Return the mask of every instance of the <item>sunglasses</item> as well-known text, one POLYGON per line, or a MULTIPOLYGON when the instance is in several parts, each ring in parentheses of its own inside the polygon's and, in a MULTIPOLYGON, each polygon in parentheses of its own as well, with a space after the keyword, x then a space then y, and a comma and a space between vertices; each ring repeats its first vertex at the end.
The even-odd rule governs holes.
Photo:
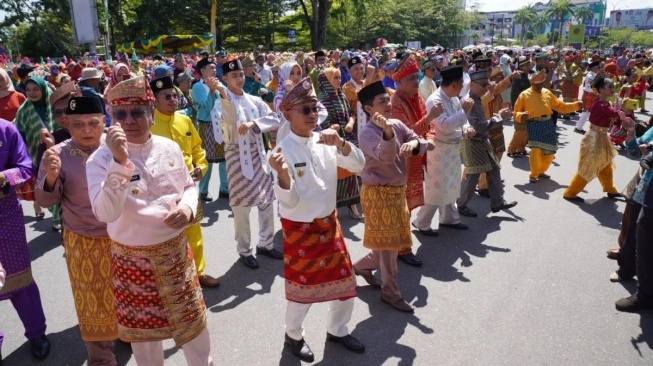
POLYGON ((163 98, 164 97, 166 101, 175 100, 178 98, 178 94, 176 93, 165 93, 167 94, 163 94, 163 98))
POLYGON ((318 111, 318 110, 317 106, 304 106, 300 109, 298 108, 292 109, 295 110, 299 111, 304 115, 308 115, 312 113, 317 113, 318 111))
POLYGON ((53 115, 55 118, 59 118, 66 114, 66 110, 65 110, 56 109, 52 111, 53 115))
POLYGON ((128 115, 130 115, 132 119, 137 120, 145 118, 147 114, 147 110, 145 109, 133 109, 129 112, 125 110, 115 110, 114 108, 112 115, 113 119, 117 120, 118 121, 124 121, 126 120, 128 115))

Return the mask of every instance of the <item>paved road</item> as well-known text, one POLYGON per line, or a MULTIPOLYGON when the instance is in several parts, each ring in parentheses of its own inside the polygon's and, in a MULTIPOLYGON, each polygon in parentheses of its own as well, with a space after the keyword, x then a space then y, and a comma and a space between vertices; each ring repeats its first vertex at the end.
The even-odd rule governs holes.
MULTIPOLYGON (((359 365, 653 365, 653 316, 618 313, 613 302, 635 290, 635 284, 611 284, 607 276, 616 269, 616 262, 606 259, 605 250, 615 246, 624 202, 607 199, 595 179, 582 194, 587 203, 578 205, 563 201, 562 193, 574 174, 581 136, 573 132, 573 123, 566 120, 559 131, 561 148, 549 173, 553 179, 528 184, 528 159, 504 159, 502 172, 506 185, 506 199, 519 201, 519 205, 509 212, 490 214, 488 199, 474 197, 469 205, 480 213, 477 219, 462 218, 470 227, 469 231, 441 230, 438 238, 414 237, 414 251, 426 262, 422 270, 399 264, 399 282, 405 297, 418 308, 414 315, 402 314, 381 303, 379 292, 368 287, 360 287, 350 328, 351 332, 367 345, 367 353, 359 355, 346 352, 339 346, 325 343, 326 304, 314 305, 306 320, 306 339, 316 354, 316 365, 332 366, 359 365)), ((281 262, 262 257, 260 269, 252 272, 237 261, 231 212, 225 199, 205 205, 207 216, 203 222, 208 273, 222 277, 221 288, 204 290, 214 357, 217 365, 301 365, 299 361, 283 348, 285 302, 281 262)), ((48 360, 37 363, 31 358, 21 324, 9 302, 0 302, 0 326, 6 334, 3 352, 6 365, 81 365, 85 363, 85 350, 79 336, 68 277, 59 236, 50 231, 50 220, 35 222, 31 205, 24 205, 34 274, 40 288, 48 324, 48 334, 53 346, 48 360)), ((362 246, 363 223, 350 219, 344 209, 339 212, 352 259, 356 259, 367 252, 362 246)), ((636 171, 637 162, 619 155, 615 179, 618 189, 623 188, 636 171)), ((167 340, 164 344, 167 365, 185 365, 183 353, 167 340)), ((127 346, 117 345, 119 365, 136 365, 127 346)), ((211 192, 217 196, 217 177, 215 173, 211 192)), ((274 242, 280 247, 282 235, 278 231, 274 242)), ((506 132, 508 142, 514 129, 507 127, 506 132)), ((253 232, 257 232, 256 219, 252 213, 253 232)))

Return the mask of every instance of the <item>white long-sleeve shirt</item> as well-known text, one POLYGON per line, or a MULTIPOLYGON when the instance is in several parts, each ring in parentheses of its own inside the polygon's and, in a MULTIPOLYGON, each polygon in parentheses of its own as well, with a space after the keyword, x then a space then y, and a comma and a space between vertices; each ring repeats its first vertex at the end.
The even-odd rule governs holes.
POLYGON ((336 209, 337 175, 337 167, 341 167, 355 173, 359 172, 364 168, 365 160, 363 153, 356 147, 351 145, 351 153, 347 156, 342 155, 337 147, 317 143, 319 139, 319 133, 314 133, 308 138, 298 136, 292 132, 276 146, 281 148, 288 168, 291 179, 289 190, 283 189, 278 185, 278 174, 273 169, 274 177, 274 192, 280 204, 279 211, 281 217, 298 222, 311 222, 316 219, 329 216, 336 209))
POLYGON ((198 202, 198 193, 185 163, 179 146, 173 141, 163 137, 153 135, 145 144, 128 144, 129 157, 125 165, 116 163, 108 146, 103 146, 90 156, 86 166, 89 195, 93 211, 98 220, 107 223, 107 231, 111 239, 125 245, 136 246, 148 246, 162 243, 180 234, 184 230, 171 228, 163 222, 168 213, 179 205, 184 204, 190 208, 195 216, 198 202))
POLYGON ((432 125, 435 131, 436 140, 446 143, 450 143, 460 141, 463 136, 463 131, 468 125, 467 117, 462 107, 458 97, 448 97, 443 88, 440 88, 437 92, 431 95, 426 102, 426 107, 428 111, 438 103, 442 103, 444 110, 442 114, 434 121, 432 125))

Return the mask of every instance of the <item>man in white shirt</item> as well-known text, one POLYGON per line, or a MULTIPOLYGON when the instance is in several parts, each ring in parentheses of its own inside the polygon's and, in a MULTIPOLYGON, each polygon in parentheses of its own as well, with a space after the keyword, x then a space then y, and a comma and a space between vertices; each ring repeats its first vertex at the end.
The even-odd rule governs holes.
POLYGON ((270 80, 272 80, 273 76, 271 68, 265 63, 265 58, 263 54, 259 54, 256 58, 257 65, 255 71, 259 75, 261 79, 261 84, 267 85, 270 80))
POLYGON ((424 74, 423 78, 419 84, 419 93, 422 98, 426 101, 430 95, 437 91, 438 88, 434 80, 437 71, 434 60, 427 59, 422 66, 424 74))
POLYGON ((356 173, 363 169, 365 162, 362 152, 339 136, 336 129, 329 129, 314 134, 318 119, 317 99, 310 78, 307 77, 284 95, 280 108, 291 127, 291 133, 277 145, 268 162, 274 174, 274 190, 278 199, 284 240, 284 270, 286 297, 288 301, 286 312, 286 328, 285 343, 297 357, 306 362, 314 362, 314 355, 304 340, 303 321, 312 303, 330 302, 327 324, 327 340, 342 344, 347 350, 358 353, 365 352, 365 346, 349 334, 347 324, 351 319, 356 291, 356 282, 352 266, 336 213, 337 166, 356 173))
POLYGON ((574 130, 577 133, 585 134, 584 126, 589 119, 590 110, 594 102, 598 99, 598 95, 592 88, 593 83, 600 68, 600 61, 593 61, 588 66, 588 72, 583 81, 582 88, 583 86, 583 94, 582 101, 584 105, 583 111, 580 115, 574 130))

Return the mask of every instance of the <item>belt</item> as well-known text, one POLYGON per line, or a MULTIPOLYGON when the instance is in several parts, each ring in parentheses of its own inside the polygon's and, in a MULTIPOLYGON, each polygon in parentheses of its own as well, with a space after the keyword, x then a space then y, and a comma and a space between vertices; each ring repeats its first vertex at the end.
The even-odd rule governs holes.
POLYGON ((199 123, 213 123, 210 121, 206 121, 198 120, 199 123))
POLYGON ((542 117, 529 118, 528 121, 547 121, 551 119, 551 117, 549 116, 540 116, 542 117))

